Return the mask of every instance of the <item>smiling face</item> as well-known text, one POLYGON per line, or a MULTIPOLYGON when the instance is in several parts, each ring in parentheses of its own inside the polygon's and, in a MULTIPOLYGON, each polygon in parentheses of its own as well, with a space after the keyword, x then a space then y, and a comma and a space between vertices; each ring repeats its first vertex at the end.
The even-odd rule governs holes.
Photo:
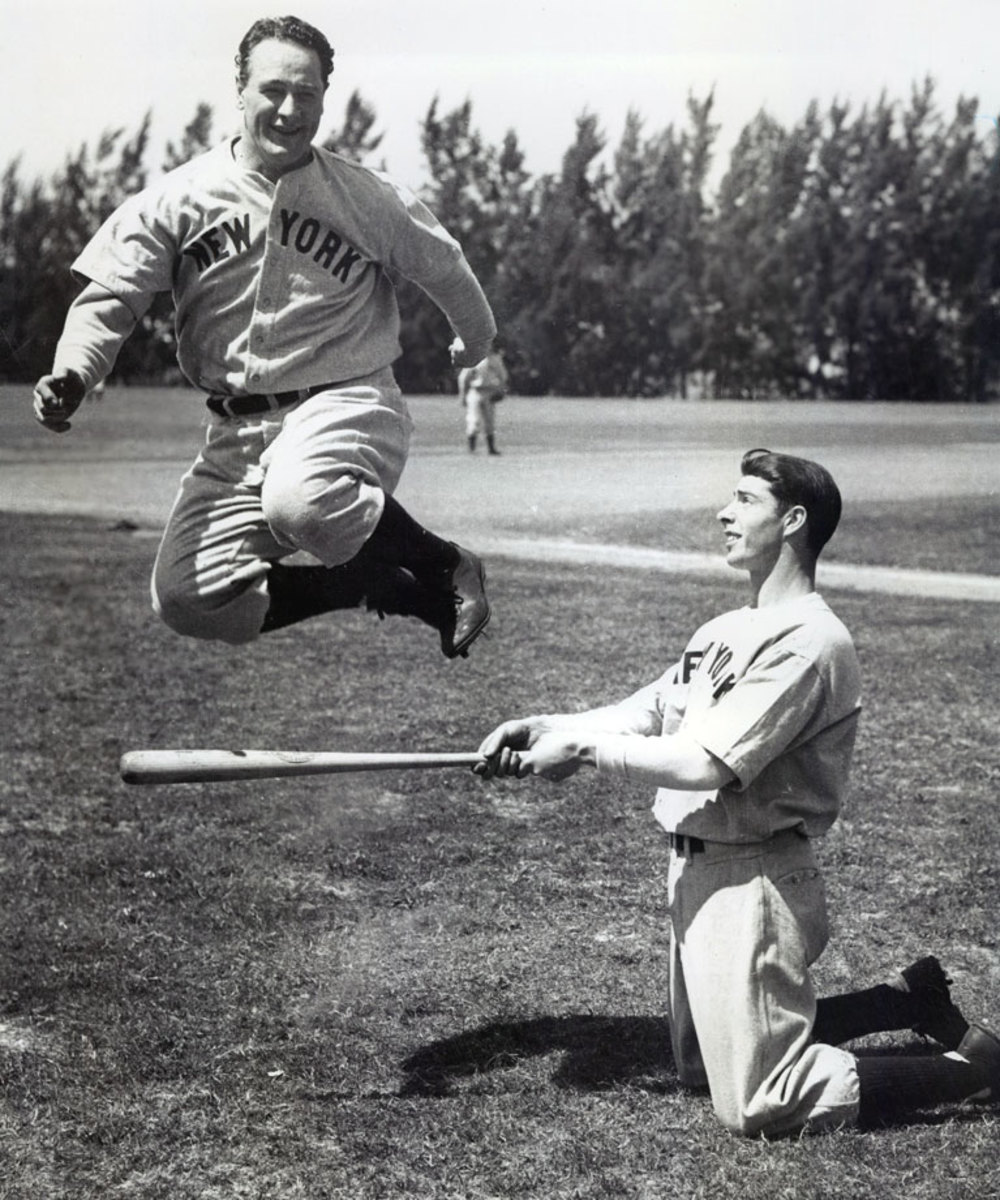
POLYGON ((254 46, 249 57, 246 84, 238 87, 239 103, 243 111, 244 130, 239 149, 240 159, 245 166, 259 171, 272 181, 307 161, 322 118, 325 89, 319 57, 312 49, 293 42, 269 39, 254 46))
POLYGON ((790 510, 783 511, 768 482, 760 477, 745 475, 740 479, 731 500, 716 516, 722 525, 726 541, 726 560, 729 566, 754 572, 766 572, 774 565, 780 553, 789 523, 790 510))

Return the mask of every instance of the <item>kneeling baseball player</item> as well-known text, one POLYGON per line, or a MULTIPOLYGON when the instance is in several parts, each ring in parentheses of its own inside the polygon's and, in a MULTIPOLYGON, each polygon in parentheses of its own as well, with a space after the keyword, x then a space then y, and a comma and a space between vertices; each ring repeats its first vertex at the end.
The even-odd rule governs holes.
POLYGON ((817 1001, 809 970, 829 939, 824 888, 812 845, 835 822, 846 787, 860 708, 860 670, 850 634, 815 590, 816 559, 838 524, 842 498, 825 468, 800 458, 759 450, 745 454, 734 496, 719 513, 728 564, 749 574, 750 605, 711 620, 696 632, 676 666, 626 700, 582 713, 536 716, 504 722, 482 742, 479 775, 565 779, 584 767, 658 788, 653 811, 670 844, 668 895, 671 929, 669 1008, 673 1054, 682 1084, 708 1088, 717 1117, 734 1133, 773 1135, 853 1123, 877 1125, 918 1109, 976 1098, 1000 1100, 1000 1039, 982 1025, 969 1024, 950 998, 949 982, 936 958, 922 958, 881 986, 817 1001), (910 1028, 936 1040, 944 1052, 918 1056, 858 1057, 840 1045, 864 1034, 910 1028))
POLYGON ((411 420, 391 368, 400 351, 398 308, 390 275, 397 272, 418 284, 446 314, 456 336, 451 349, 454 366, 470 366, 484 358, 497 331, 490 307, 459 246, 416 197, 384 176, 314 146, 334 56, 322 32, 292 16, 256 21, 239 46, 236 87, 243 123, 240 135, 177 169, 126 202, 110 217, 72 266, 86 284, 69 311, 51 372, 35 384, 35 417, 50 430, 64 432, 82 399, 110 373, 120 348, 160 291, 173 294, 178 360, 187 380, 206 392, 210 421, 205 447, 183 481, 159 549, 152 584, 154 607, 179 634, 239 644, 319 613, 366 604, 370 610, 416 617, 436 629, 446 657, 463 656, 491 618, 483 567, 478 557, 422 528, 392 496, 408 457, 411 420), (323 565, 291 566, 281 561, 302 550, 323 565))

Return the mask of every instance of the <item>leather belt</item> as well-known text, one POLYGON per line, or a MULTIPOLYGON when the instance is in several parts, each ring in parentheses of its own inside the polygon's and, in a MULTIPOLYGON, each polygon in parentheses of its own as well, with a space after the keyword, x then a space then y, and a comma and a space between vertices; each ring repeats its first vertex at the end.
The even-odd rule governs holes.
POLYGON ((218 415, 226 417, 239 417, 259 415, 271 411, 279 411, 319 393, 341 385, 336 383, 325 383, 312 387, 270 394, 258 394, 236 395, 214 394, 209 395, 206 402, 209 409, 218 415))
POLYGON ((705 852, 705 843, 702 839, 693 836, 674 833, 669 833, 668 837, 672 848, 676 853, 687 856, 705 852))

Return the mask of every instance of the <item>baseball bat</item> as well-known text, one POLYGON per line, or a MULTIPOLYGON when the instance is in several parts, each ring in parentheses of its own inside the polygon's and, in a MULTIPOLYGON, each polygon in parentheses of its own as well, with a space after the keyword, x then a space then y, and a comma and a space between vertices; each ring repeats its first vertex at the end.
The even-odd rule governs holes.
POLYGON ((208 749, 132 750, 123 754, 120 763, 121 778, 128 784, 166 784, 229 781, 395 769, 410 769, 470 766, 482 760, 478 753, 390 753, 316 752, 310 753, 256 749, 236 750, 208 749))

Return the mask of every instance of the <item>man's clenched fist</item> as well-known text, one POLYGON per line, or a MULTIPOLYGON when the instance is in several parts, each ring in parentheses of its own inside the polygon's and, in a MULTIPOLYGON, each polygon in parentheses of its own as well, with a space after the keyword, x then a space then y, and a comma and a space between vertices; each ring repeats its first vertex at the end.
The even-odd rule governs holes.
POLYGON ((33 395, 33 407, 36 420, 51 431, 62 433, 71 428, 70 419, 85 397, 86 389, 82 380, 73 370, 57 375, 47 375, 40 378, 36 384, 33 395))

